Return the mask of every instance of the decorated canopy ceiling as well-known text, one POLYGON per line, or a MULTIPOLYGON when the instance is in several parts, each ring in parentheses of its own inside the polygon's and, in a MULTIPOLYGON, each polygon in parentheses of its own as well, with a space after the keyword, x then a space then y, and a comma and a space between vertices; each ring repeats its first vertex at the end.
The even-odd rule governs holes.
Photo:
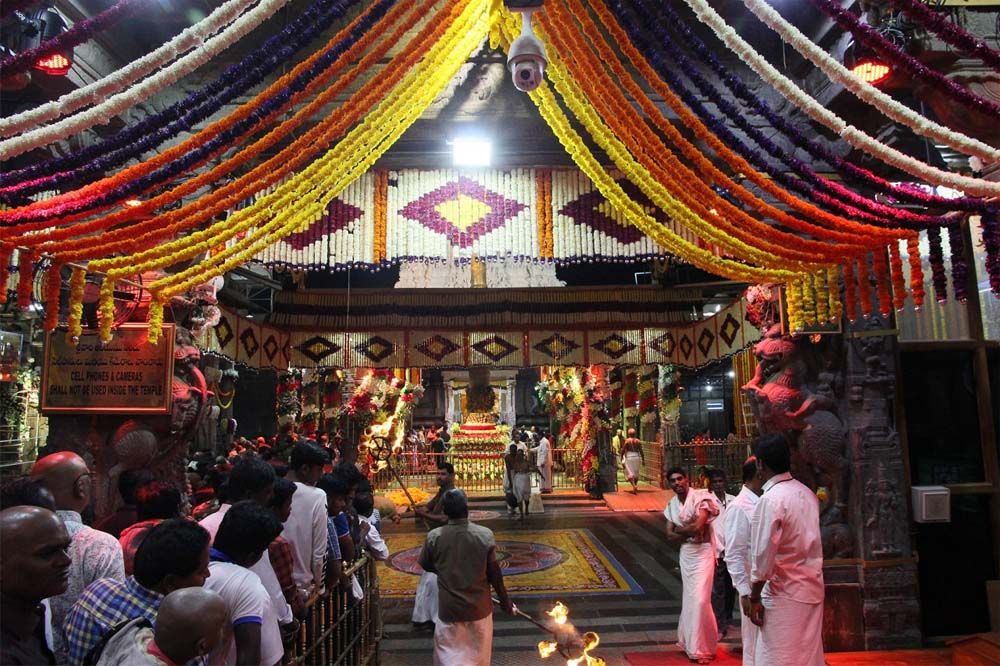
MULTIPOLYGON (((704 0, 684 0, 720 40, 706 45, 667 0, 548 0, 534 20, 549 57, 544 82, 530 98, 587 180, 563 203, 557 188, 562 172, 452 174, 440 172, 370 172, 376 161, 422 113, 484 41, 506 49, 519 26, 498 0, 318 0, 208 85, 100 143, 0 176, 0 195, 14 207, 1 212, 0 270, 7 271, 12 253, 19 249, 19 302, 28 306, 33 262, 45 255, 53 264, 47 289, 50 306, 60 297, 59 268, 72 265, 70 335, 80 334, 85 272, 106 276, 101 289, 101 338, 112 336, 114 284, 140 272, 175 269, 151 284, 150 338, 156 340, 167 300, 257 257, 293 264, 375 263, 458 252, 529 254, 561 261, 580 256, 641 256, 668 253, 731 280, 787 284, 790 320, 797 327, 846 313, 855 316, 921 302, 922 292, 907 293, 902 261, 919 268, 917 232, 926 231, 936 286, 966 280, 961 226, 968 215, 980 216, 991 289, 1000 295, 999 183, 943 171, 877 140, 828 109, 768 63, 704 0), (956 199, 889 182, 819 145, 787 122, 738 77, 730 77, 716 53, 728 48, 782 96, 851 145, 927 184, 960 190, 956 199), (827 179, 768 139, 776 131, 838 172, 844 181, 827 179), (303 52, 312 39, 356 9, 361 10, 314 52, 303 52), (573 201, 614 221, 603 229, 573 213, 573 201), (266 79, 272 83, 224 116, 218 112, 266 79), (941 234, 950 239, 952 275, 944 275, 941 234), (677 127, 644 91, 651 88, 679 120, 677 127), (55 188, 61 193, 26 205, 24 196, 55 188), (341 240, 336 224, 355 225, 350 243, 341 240), (179 135, 185 139, 153 156, 149 151, 179 135), (602 165, 590 148, 598 146, 612 163, 602 165), (341 102, 336 114, 322 112, 334 100, 341 102), (563 236, 562 218, 576 231, 563 236), (119 205, 142 194, 134 207, 119 205), (463 206, 479 214, 455 215, 463 206), (389 63, 370 77, 373 65, 389 63)), ((0 159, 10 158, 100 123, 124 108, 140 103, 230 46, 285 3, 281 0, 250 4, 231 0, 173 45, 80 92, 0 122, 0 159)), ((760 0, 742 0, 752 13, 820 70, 887 118, 987 164, 1000 160, 1000 150, 922 116, 850 73, 760 0)), ((920 70, 921 78, 979 112, 994 113, 997 105, 952 82, 920 70)), ((890 52, 893 44, 839 13, 834 2, 811 0, 852 32, 890 52)), ((996 51, 975 40, 965 48, 996 69, 996 51)), ((962 28, 926 20, 927 27, 962 42, 962 28)), ((908 10, 920 0, 893 0, 908 10)))

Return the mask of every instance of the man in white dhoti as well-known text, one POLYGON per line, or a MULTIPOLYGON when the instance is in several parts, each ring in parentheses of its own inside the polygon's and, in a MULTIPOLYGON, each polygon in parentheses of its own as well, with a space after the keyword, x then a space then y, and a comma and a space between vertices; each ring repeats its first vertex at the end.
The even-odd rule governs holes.
POLYGON ((538 467, 541 477, 541 493, 547 494, 552 492, 552 460, 551 443, 547 431, 543 431, 538 446, 535 450, 536 460, 536 466, 538 467))
POLYGON ((718 499, 707 489, 690 489, 686 471, 677 466, 667 471, 667 479, 676 495, 670 502, 664 512, 667 521, 667 538, 680 544, 680 565, 683 591, 681 612, 678 627, 678 644, 692 661, 705 665, 715 659, 718 639, 718 630, 711 603, 711 597, 716 556, 712 522, 719 514, 718 499))
POLYGON ((750 581, 750 545, 752 517, 757 504, 762 483, 758 472, 756 458, 752 456, 743 464, 742 474, 743 486, 736 498, 729 503, 723 519, 724 547, 724 558, 727 568, 740 599, 743 661, 744 666, 754 666, 754 649, 758 631, 756 626, 749 620, 751 586, 750 581))
POLYGON ((433 663, 437 666, 490 666, 493 634, 493 604, 490 592, 491 584, 504 610, 513 615, 514 606, 505 588, 503 576, 495 555, 496 544, 493 532, 487 528, 469 522, 467 498, 462 490, 453 489, 445 492, 441 505, 448 519, 447 525, 431 530, 418 559, 425 571, 436 572, 440 598, 439 613, 440 619, 435 628, 433 663))
MULTIPOLYGON (((421 574, 415 595, 414 608, 411 619, 415 629, 431 629, 438 621, 439 607, 437 577, 435 573, 426 571, 421 574)), ((454 489, 454 466, 450 463, 443 463, 442 467, 437 470, 437 482, 439 489, 436 495, 423 506, 415 509, 415 514, 433 526, 445 525, 448 520, 441 507, 441 502, 444 494, 449 490, 454 489)))
POLYGON ((819 519, 819 501, 811 490, 790 475, 790 447, 782 434, 760 436, 756 443, 755 451, 763 485, 763 493, 754 512, 751 531, 751 577, 750 618, 760 629, 755 647, 754 664, 772 666, 822 666, 824 662, 822 635, 824 593, 823 560, 819 519))

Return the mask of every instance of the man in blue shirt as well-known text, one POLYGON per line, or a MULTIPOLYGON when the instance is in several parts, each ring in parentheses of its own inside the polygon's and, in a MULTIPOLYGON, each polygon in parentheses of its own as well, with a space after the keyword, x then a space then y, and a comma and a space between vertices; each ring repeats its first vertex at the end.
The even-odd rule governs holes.
POLYGON ((195 523, 182 519, 166 520, 152 529, 136 553, 134 575, 123 581, 107 578, 96 581, 89 586, 68 612, 63 631, 68 650, 69 663, 74 666, 82 665, 86 657, 109 631, 123 622, 141 617, 153 622, 163 597, 176 589, 202 586, 208 576, 209 548, 209 536, 206 530, 195 523))

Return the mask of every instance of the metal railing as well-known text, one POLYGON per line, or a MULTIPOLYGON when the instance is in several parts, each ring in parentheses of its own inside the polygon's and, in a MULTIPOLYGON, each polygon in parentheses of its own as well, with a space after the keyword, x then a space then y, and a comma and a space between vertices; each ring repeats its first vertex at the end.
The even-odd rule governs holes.
MULTIPOLYGON (((442 459, 454 465, 457 485, 470 494, 493 494, 498 495, 503 493, 504 462, 502 453, 495 450, 480 450, 462 449, 441 454, 420 452, 405 452, 394 457, 391 462, 406 486, 430 490, 436 490, 437 460, 442 459)), ((580 453, 573 449, 558 449, 552 449, 553 463, 552 489, 583 489, 580 453)), ((391 491, 398 488, 390 470, 384 469, 375 474, 372 483, 377 491, 391 491)))
POLYGON ((719 468, 725 471, 729 483, 738 485, 742 475, 742 465, 750 454, 751 439, 737 438, 738 439, 712 440, 669 444, 663 447, 663 472, 672 467, 677 466, 685 468, 690 476, 696 477, 701 467, 719 468))
POLYGON ((345 569, 345 576, 357 576, 365 596, 359 601, 354 600, 350 588, 345 588, 338 583, 326 597, 314 596, 307 604, 307 614, 301 625, 298 636, 292 648, 288 663, 312 666, 359 666, 378 663, 379 645, 382 631, 381 612, 375 561, 364 555, 345 569))

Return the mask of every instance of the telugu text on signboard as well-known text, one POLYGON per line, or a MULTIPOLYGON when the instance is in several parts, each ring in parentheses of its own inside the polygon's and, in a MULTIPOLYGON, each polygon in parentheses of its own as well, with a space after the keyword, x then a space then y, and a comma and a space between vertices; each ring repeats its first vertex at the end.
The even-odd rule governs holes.
POLYGON ((171 408, 171 392, 174 351, 174 325, 164 325, 162 338, 157 346, 147 342, 147 326, 142 324, 125 324, 116 329, 114 338, 108 344, 101 344, 95 332, 82 335, 76 347, 71 346, 62 330, 47 335, 43 371, 41 410, 47 413, 169 413, 171 408))

